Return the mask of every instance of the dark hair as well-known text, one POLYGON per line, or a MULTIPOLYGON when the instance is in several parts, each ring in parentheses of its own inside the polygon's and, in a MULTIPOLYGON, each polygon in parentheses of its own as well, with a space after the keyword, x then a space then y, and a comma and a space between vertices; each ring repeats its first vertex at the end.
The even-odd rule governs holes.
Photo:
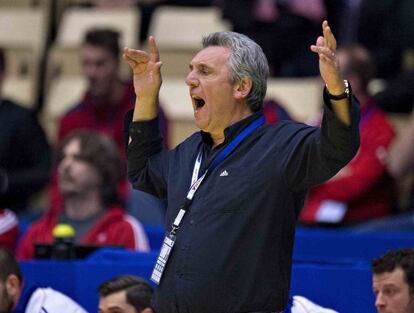
POLYGON ((119 201, 117 194, 118 184, 125 173, 124 163, 122 161, 118 148, 111 138, 90 130, 75 130, 67 135, 60 143, 57 148, 56 155, 56 162, 59 163, 64 157, 63 150, 72 140, 80 140, 80 153, 79 157, 93 166, 102 178, 103 186, 102 184, 101 194, 103 198, 104 204, 109 205, 119 201))
POLYGON ((109 29, 90 29, 86 34, 83 42, 84 46, 86 44, 99 47, 104 49, 110 52, 115 58, 119 58, 120 54, 119 40, 120 34, 119 32, 109 29))
POLYGON ((21 283, 22 281, 22 276, 20 268, 15 258, 12 253, 5 248, 0 247, 0 279, 3 283, 7 280, 8 276, 13 274, 14 275, 18 278, 21 283))
POLYGON ((126 301, 135 308, 138 313, 147 308, 151 308, 151 300, 153 292, 153 289, 149 283, 145 279, 131 275, 120 275, 108 281, 103 282, 98 288, 99 295, 102 297, 105 297, 114 293, 126 290, 126 301))
POLYGON ((374 274, 381 274, 387 272, 393 272, 396 268, 400 268, 403 270, 405 279, 410 289, 410 294, 414 296, 414 248, 405 248, 397 250, 393 251, 389 251, 378 259, 374 259, 371 263, 371 267, 374 274))
POLYGON ((343 68, 345 76, 348 75, 355 75, 361 82, 362 87, 366 90, 369 83, 376 75, 376 66, 373 60, 373 57, 368 50, 363 47, 359 45, 348 45, 338 49, 338 52, 343 52, 347 56, 348 60, 348 64, 343 68))

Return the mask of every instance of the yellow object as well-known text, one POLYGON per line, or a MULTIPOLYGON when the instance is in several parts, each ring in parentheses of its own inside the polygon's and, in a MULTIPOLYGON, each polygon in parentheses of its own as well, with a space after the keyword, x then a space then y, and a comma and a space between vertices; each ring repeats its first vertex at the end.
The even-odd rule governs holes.
POLYGON ((71 225, 67 224, 57 224, 53 229, 53 236, 56 238, 67 238, 74 237, 75 235, 75 231, 71 225))

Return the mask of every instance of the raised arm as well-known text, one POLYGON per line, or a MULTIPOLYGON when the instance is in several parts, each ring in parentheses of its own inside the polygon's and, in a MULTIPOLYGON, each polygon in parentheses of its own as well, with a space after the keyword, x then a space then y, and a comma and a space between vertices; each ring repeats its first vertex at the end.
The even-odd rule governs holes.
POLYGON ((136 99, 133 117, 133 121, 142 121, 154 119, 158 114, 159 103, 158 98, 162 80, 160 68, 162 64, 160 60, 159 53, 154 37, 150 36, 149 39, 149 52, 128 48, 124 48, 123 54, 123 58, 130 66, 133 72, 133 78, 135 93, 137 97, 136 99))
MULTIPOLYGON (((325 83, 330 94, 335 96, 343 94, 346 87, 340 73, 340 65, 335 53, 337 46, 336 40, 326 20, 322 24, 323 36, 319 36, 317 39, 316 44, 311 46, 311 50, 319 55, 319 67, 321 76, 325 83)), ((338 100, 331 100, 332 109, 340 120, 347 125, 350 125, 351 121, 349 103, 349 98, 338 100)))

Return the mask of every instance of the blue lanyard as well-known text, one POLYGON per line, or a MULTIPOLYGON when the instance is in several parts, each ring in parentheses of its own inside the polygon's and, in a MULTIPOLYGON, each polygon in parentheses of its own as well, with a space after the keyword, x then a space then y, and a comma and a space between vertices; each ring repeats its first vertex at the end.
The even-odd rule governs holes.
POLYGON ((171 234, 175 234, 176 230, 177 230, 182 219, 190 205, 192 201, 194 195, 203 181, 206 176, 208 172, 214 170, 230 153, 236 149, 236 148, 241 142, 244 139, 257 128, 263 124, 265 120, 265 116, 261 116, 247 127, 232 140, 213 160, 200 178, 198 178, 198 175, 201 164, 202 159, 202 155, 201 150, 196 159, 193 171, 191 186, 187 194, 186 198, 184 202, 180 207, 180 209, 172 225, 171 234))
POLYGON ((263 124, 265 120, 265 116, 262 116, 256 120, 247 127, 228 144, 213 160, 209 166, 207 170, 211 171, 217 167, 241 142, 244 139, 252 132, 257 128, 263 124))

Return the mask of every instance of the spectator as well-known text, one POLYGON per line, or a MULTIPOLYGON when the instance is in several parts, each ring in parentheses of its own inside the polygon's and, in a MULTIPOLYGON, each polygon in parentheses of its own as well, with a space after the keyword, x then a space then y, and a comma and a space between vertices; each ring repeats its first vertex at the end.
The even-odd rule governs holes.
POLYGON ((48 288, 31 288, 26 294, 22 294, 23 284, 24 280, 19 266, 13 255, 5 249, 0 248, 0 313, 18 313, 49 312, 72 313, 87 313, 83 308, 70 298, 58 291, 48 288))
MULTIPOLYGON (((133 107, 135 100, 134 88, 131 82, 123 83, 119 77, 119 58, 120 54, 119 39, 119 33, 115 31, 107 29, 99 29, 87 31, 81 50, 81 61, 84 74, 87 79, 89 86, 87 91, 80 103, 67 112, 60 121, 58 139, 60 140, 75 129, 91 129, 107 135, 113 139, 117 144, 122 155, 124 155, 123 120, 124 114, 133 107)), ((162 114, 162 126, 164 137, 166 134, 166 121, 162 114)))
MULTIPOLYGON (((51 157, 50 148, 45 135, 34 113, 27 109, 9 100, 0 98, 0 123, 1 127, 0 136, 0 207, 7 208, 17 211, 21 211, 26 209, 31 196, 40 191, 46 184, 48 180, 51 163, 51 157)), ((0 89, 5 78, 6 68, 6 62, 4 52, 0 48, 0 89)))
POLYGON ((368 93, 367 88, 368 83, 374 76, 374 65, 368 51, 359 46, 349 46, 338 50, 337 54, 342 68, 343 76, 349 79, 354 93, 361 103, 361 119, 360 123, 361 143, 359 151, 352 161, 336 175, 328 181, 312 188, 309 192, 303 209, 300 215, 300 221, 307 225, 313 225, 321 223, 328 225, 346 225, 364 221, 390 214, 395 204, 396 197, 393 182, 387 173, 384 159, 394 136, 394 132, 390 123, 383 112, 377 107, 375 102, 368 93))
POLYGON ((373 273, 373 289, 376 299, 375 303, 378 313, 392 312, 393 313, 410 313, 414 312, 414 249, 410 248, 408 249, 402 249, 394 251, 390 251, 378 259, 373 260, 371 265, 373 273))
POLYGON ((108 138, 93 132, 83 131, 76 131, 67 136, 61 143, 57 153, 59 187, 64 201, 59 211, 51 210, 42 218, 29 227, 18 248, 17 255, 19 259, 30 259, 34 257, 34 243, 52 243, 54 240, 52 232, 54 227, 61 222, 71 225, 75 231, 75 243, 98 245, 119 245, 131 249, 145 251, 149 249, 147 238, 139 222, 134 218, 126 214, 119 203, 117 187, 122 176, 121 159, 115 144, 108 138))
POLYGON ((152 313, 151 304, 151 300, 153 292, 153 289, 149 283, 143 279, 132 275, 121 275, 103 283, 98 287, 99 297, 100 295, 99 304, 99 313, 111 313, 116 311, 118 313, 152 313))
POLYGON ((14 251, 18 238, 19 233, 18 220, 14 212, 7 209, 0 209, 0 247, 7 247, 10 251, 14 251))
MULTIPOLYGON (((404 130, 393 143, 387 157, 387 169, 391 176, 398 180, 403 180, 414 173, 414 109, 404 130)), ((354 229, 362 232, 377 231, 414 231, 414 185, 413 183, 408 191, 408 202, 405 207, 401 208, 406 212, 394 216, 388 217, 365 223, 354 229)))

